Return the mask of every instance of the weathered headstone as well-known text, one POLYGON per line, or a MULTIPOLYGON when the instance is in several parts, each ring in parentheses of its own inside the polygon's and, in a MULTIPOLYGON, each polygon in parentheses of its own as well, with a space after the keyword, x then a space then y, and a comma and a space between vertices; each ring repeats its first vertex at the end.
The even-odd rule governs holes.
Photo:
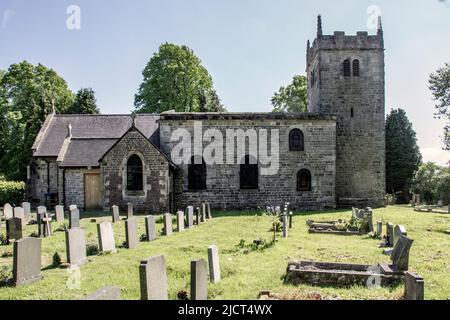
POLYGON ((44 217, 45 219, 45 211, 44 213, 38 212, 37 215, 37 219, 38 233, 39 237, 45 237, 45 225, 43 221, 44 217))
POLYGON ((196 225, 200 225, 200 219, 201 211, 200 207, 197 207, 196 210, 196 225))
POLYGON ((394 228, 393 224, 388 222, 386 225, 386 239, 387 239, 390 246, 393 246, 394 242, 394 228))
POLYGON ((201 205, 201 222, 206 222, 206 205, 207 204, 203 203, 201 205))
POLYGON ((152 257, 146 260, 141 261, 139 268, 140 280, 141 300, 167 300, 168 298, 167 276, 166 273, 166 264, 164 256, 161 255, 152 257))
POLYGON ((283 212, 282 215, 283 232, 283 238, 288 238, 288 225, 286 212, 283 212))
POLYGON ((59 222, 63 222, 64 220, 64 207, 60 205, 56 205, 58 206, 55 206, 55 213, 56 221, 59 222))
POLYGON ((126 237, 126 244, 127 248, 131 249, 135 248, 138 244, 139 242, 138 231, 137 218, 135 217, 130 217, 125 221, 126 237))
POLYGON ((443 200, 438 200, 437 205, 437 206, 442 207, 443 205, 443 200))
POLYGON ((184 216, 184 212, 182 211, 178 211, 177 214, 177 224, 178 232, 182 232, 185 231, 185 225, 184 216))
POLYGON ((72 266, 81 266, 87 262, 86 243, 85 233, 83 229, 78 227, 74 227, 65 231, 66 245, 67 262, 72 266))
POLYGON ((27 237, 14 242, 13 257, 13 281, 16 286, 30 284, 39 280, 42 278, 41 271, 41 239, 37 238, 27 237))
POLYGON ((15 207, 13 211, 13 215, 15 218, 19 218, 25 220, 25 216, 24 209, 21 207, 15 207))
POLYGON ((208 289, 207 276, 208 271, 207 270, 207 262, 203 259, 199 259, 197 260, 191 261, 191 300, 207 300, 208 289))
POLYGON ((38 206, 37 209, 37 214, 43 214, 47 212, 47 208, 44 206, 38 206))
POLYGON ((402 236, 407 236, 407 232, 406 228, 402 225, 396 225, 394 229, 394 233, 393 238, 394 236, 393 242, 393 246, 395 247, 398 241, 401 237, 402 236))
POLYGON ((69 211, 71 211, 79 208, 76 207, 78 206, 73 204, 69 206, 69 211))
POLYGON ((212 219, 211 211, 211 207, 209 202, 206 203, 207 217, 208 219, 212 219))
POLYGON ((414 272, 409 272, 409 271, 405 273, 405 300, 424 300, 424 280, 421 276, 414 272))
POLYGON ((105 221, 104 222, 97 224, 97 228, 99 244, 99 251, 102 252, 116 252, 115 240, 113 227, 111 222, 105 221))
POLYGON ((186 226, 188 229, 193 227, 194 223, 194 219, 193 214, 194 216, 194 210, 193 206, 188 206, 186 209, 186 222, 187 220, 186 226))
POLYGON ((414 208, 416 204, 416 196, 417 195, 413 194, 411 202, 411 206, 414 208))
POLYGON ((30 220, 31 216, 31 204, 28 202, 23 202, 21 205, 24 210, 25 218, 28 222, 30 220))
POLYGON ((117 205, 113 205, 111 208, 112 212, 112 222, 115 223, 119 222, 120 220, 120 214, 119 207, 117 205))
POLYGON ((133 217, 134 213, 133 205, 132 203, 128 203, 127 206, 127 219, 131 217, 133 217))
POLYGON ((382 237, 382 227, 383 225, 381 221, 377 221, 377 233, 376 233, 378 237, 382 237))
POLYGON ((6 203, 3 208, 3 214, 6 220, 12 218, 13 218, 13 210, 12 206, 8 203, 6 203))
POLYGON ((219 283, 221 279, 220 269, 219 256, 218 247, 214 245, 212 245, 208 247, 208 261, 209 267, 210 281, 213 283, 219 283))
POLYGON ((408 238, 405 236, 401 236, 401 237, 397 242, 396 246, 395 246, 391 256, 391 259, 393 263, 397 268, 398 270, 403 271, 407 271, 409 267, 409 254, 411 247, 413 243, 413 240, 408 238))
POLYGON ((23 226, 24 220, 20 218, 16 217, 6 220, 6 233, 8 241, 12 239, 17 240, 22 239, 23 235, 23 226))
POLYGON ((289 229, 292 229, 293 216, 293 212, 290 212, 289 215, 289 229))
POLYGON ((104 287, 98 291, 86 297, 85 300, 101 300, 112 301, 121 300, 121 289, 117 287, 104 287))
POLYGON ((172 220, 172 215, 169 213, 167 213, 163 215, 164 225, 164 235, 168 236, 172 234, 173 233, 172 220))
POLYGON ((80 227, 80 214, 78 209, 76 208, 69 211, 69 226, 70 230, 71 228, 80 227))
POLYGON ((145 217, 145 223, 147 240, 150 241, 152 241, 156 239, 156 228, 155 217, 152 215, 150 215, 145 217))

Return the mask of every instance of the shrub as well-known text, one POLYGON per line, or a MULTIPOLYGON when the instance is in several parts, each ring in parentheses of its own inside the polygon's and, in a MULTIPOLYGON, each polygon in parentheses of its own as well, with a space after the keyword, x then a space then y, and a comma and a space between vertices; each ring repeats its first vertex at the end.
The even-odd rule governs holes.
POLYGON ((92 242, 91 242, 86 245, 87 256, 93 256, 98 255, 99 251, 98 245, 96 243, 92 242))
POLYGON ((25 196, 25 183, 23 182, 19 182, 1 181, 0 179, 0 204, 3 204, 8 203, 18 205, 24 200, 25 196))
POLYGON ((60 256, 56 251, 55 254, 53 256, 53 266, 55 267, 59 267, 61 265, 62 261, 60 256))

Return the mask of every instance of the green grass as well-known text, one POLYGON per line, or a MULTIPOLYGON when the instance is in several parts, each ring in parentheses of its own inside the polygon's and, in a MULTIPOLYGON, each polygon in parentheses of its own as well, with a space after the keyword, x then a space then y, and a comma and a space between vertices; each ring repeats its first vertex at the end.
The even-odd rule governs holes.
MULTIPOLYGON (((246 254, 236 252, 235 247, 243 238, 248 243, 258 238, 270 240, 272 235, 270 231, 271 221, 269 217, 258 216, 256 212, 213 212, 214 219, 192 229, 166 237, 159 236, 155 242, 141 242, 138 247, 132 250, 121 248, 115 254, 91 256, 88 263, 81 268, 81 289, 71 290, 66 287, 68 273, 66 269, 50 268, 53 254, 58 251, 64 262, 66 258, 64 232, 55 232, 52 237, 43 239, 42 256, 43 280, 32 285, 15 288, 0 288, 0 299, 80 299, 104 286, 114 285, 122 288, 122 298, 127 299, 140 299, 138 266, 140 261, 154 255, 163 254, 166 258, 170 299, 175 299, 178 291, 182 289, 189 291, 190 279, 190 261, 199 258, 207 259, 207 247, 212 244, 219 246, 222 281, 218 284, 209 284, 209 299, 255 299, 261 289, 268 289, 287 298, 317 292, 323 296, 347 299, 400 299, 403 293, 403 286, 392 288, 370 289, 362 287, 341 288, 285 285, 283 279, 288 261, 293 259, 370 264, 388 263, 389 259, 377 246, 380 241, 363 236, 347 236, 308 234, 306 224, 306 219, 349 219, 351 211, 328 212, 320 213, 297 213, 288 239, 280 239, 274 247, 246 254)), ((392 206, 387 208, 374 210, 374 223, 378 220, 406 225, 409 236, 415 240, 410 254, 410 267, 425 278, 425 299, 449 299, 450 292, 450 236, 443 232, 450 229, 450 215, 419 213, 406 206, 392 206)), ((97 242, 96 223, 90 221, 95 217, 98 222, 111 219, 109 214, 101 213, 84 214, 81 224, 86 231, 88 242, 97 242)), ((124 221, 114 225, 117 247, 126 239, 124 221)), ((12 257, 0 257, 0 266, 12 266, 12 257)), ((145 233, 144 218, 139 216, 139 234, 145 233)), ((0 254, 12 252, 12 246, 0 246, 0 254)), ((37 231, 37 225, 25 227, 27 235, 37 231)), ((162 223, 157 223, 158 230, 162 229, 162 223)), ((57 229, 58 223, 53 223, 53 229, 57 229)))

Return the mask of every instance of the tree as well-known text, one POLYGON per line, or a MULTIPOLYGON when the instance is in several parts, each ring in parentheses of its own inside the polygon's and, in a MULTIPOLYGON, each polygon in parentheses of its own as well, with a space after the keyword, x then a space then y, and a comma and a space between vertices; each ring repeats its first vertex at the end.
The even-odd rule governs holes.
POLYGON ((403 109, 392 109, 386 120, 386 183, 387 193, 395 194, 397 192, 409 193, 414 175, 421 163, 422 157, 417 143, 416 134, 411 123, 408 119, 406 113, 403 109))
POLYGON ((149 61, 143 72, 143 81, 139 88, 138 92, 135 96, 135 104, 136 112, 159 113, 170 110, 174 110, 178 112, 193 112, 206 111, 215 112, 224 109, 220 102, 216 97, 213 88, 213 81, 207 70, 201 65, 201 61, 189 47, 166 43, 160 46, 159 50, 149 61))
POLYGON ((438 176, 441 169, 442 168, 432 162, 428 162, 421 165, 415 176, 413 181, 413 185, 412 189, 415 194, 420 194, 422 199, 423 199, 429 204, 435 199, 437 199, 438 195, 437 193, 439 182, 438 176))
POLYGON ((307 85, 307 80, 305 76, 298 75, 294 77, 292 83, 286 87, 281 87, 274 95, 271 101, 273 108, 273 112, 306 112, 308 108, 307 85))
POLYGON ((434 73, 430 75, 429 84, 429 88, 433 94, 434 100, 438 102, 435 106, 436 111, 435 115, 438 119, 443 118, 447 120, 447 124, 444 129, 444 138, 443 138, 446 150, 450 150, 450 64, 446 63, 445 66, 439 69, 434 73))
POLYGON ((100 114, 99 110, 96 103, 95 93, 92 88, 82 88, 76 93, 75 97, 75 101, 68 111, 68 113, 75 114, 100 114))
POLYGON ((25 61, 20 63, 11 65, 1 79, 0 86, 5 95, 7 100, 0 109, 0 118, 3 122, 2 131, 0 162, 0 173, 10 180, 26 180, 26 168, 32 157, 32 145, 47 115, 53 111, 63 113, 67 111, 74 101, 73 93, 69 89, 66 82, 54 71, 40 64, 35 66, 25 61))

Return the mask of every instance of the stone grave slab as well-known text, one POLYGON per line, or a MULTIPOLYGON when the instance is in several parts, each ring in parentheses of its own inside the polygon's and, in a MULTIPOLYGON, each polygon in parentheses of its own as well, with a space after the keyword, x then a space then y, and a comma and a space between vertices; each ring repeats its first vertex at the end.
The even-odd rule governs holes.
POLYGON ((14 242, 13 257, 13 281, 16 286, 31 284, 42 279, 41 270, 41 239, 37 238, 27 237, 28 238, 23 238, 14 242))
POLYGON ((132 249, 136 247, 139 243, 138 228, 138 222, 136 217, 130 217, 125 221, 126 239, 126 245, 128 249, 132 249))
POLYGON ((150 215, 145 217, 145 223, 146 231, 147 241, 152 241, 156 239, 156 221, 154 216, 152 215, 150 215))
POLYGON ((166 268, 166 262, 164 256, 161 255, 159 256, 150 257, 149 259, 141 261, 139 266, 140 282, 141 296, 141 300, 168 300, 168 290, 166 268))
POLYGON ((98 224, 97 223, 97 228, 99 244, 99 251, 102 252, 116 252, 115 240, 113 227, 111 222, 105 221, 98 224))
POLYGON ((67 262, 72 266, 81 266, 87 262, 86 241, 85 233, 83 229, 78 227, 74 227, 65 231, 66 246, 67 262))
POLYGON ((208 273, 206 260, 202 259, 197 260, 191 261, 191 300, 207 300, 208 290, 208 284, 207 275, 208 273))

